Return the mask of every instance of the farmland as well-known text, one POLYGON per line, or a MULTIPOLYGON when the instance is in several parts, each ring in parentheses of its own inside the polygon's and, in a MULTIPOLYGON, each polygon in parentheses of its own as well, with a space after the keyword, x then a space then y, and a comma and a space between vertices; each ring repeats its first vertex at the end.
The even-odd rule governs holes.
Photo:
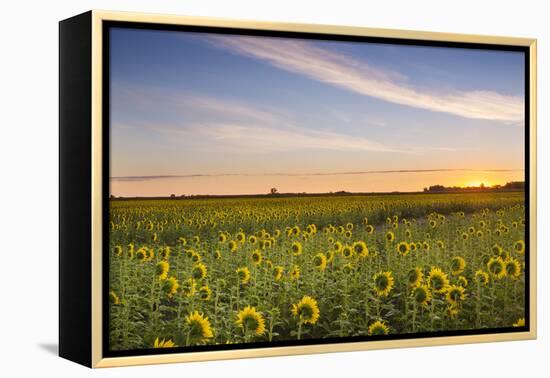
POLYGON ((521 326, 524 322, 525 260, 525 212, 523 191, 506 193, 413 194, 345 196, 129 200, 112 200, 110 204, 109 295, 109 345, 111 350, 125 350, 198 345, 329 338, 521 326))

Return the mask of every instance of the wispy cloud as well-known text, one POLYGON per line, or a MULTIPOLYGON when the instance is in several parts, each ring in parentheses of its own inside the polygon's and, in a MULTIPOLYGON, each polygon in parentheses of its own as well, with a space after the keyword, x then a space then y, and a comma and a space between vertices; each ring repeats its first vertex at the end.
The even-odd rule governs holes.
POLYGON ((523 97, 504 95, 490 90, 461 91, 457 90, 444 92, 413 87, 405 81, 400 73, 374 67, 367 63, 325 48, 318 47, 310 42, 300 40, 238 36, 210 36, 209 41, 216 46, 243 55, 258 59, 283 70, 299 74, 326 84, 349 90, 353 92, 394 103, 438 112, 442 112, 469 118, 502 121, 514 123, 524 121, 524 101, 523 97))
POLYGON ((338 151, 368 151, 414 153, 406 149, 395 148, 361 137, 343 134, 330 131, 316 130, 297 127, 281 127, 277 128, 268 126, 233 124, 214 124, 205 126, 199 125, 188 128, 190 130, 221 142, 226 146, 230 145, 256 151, 271 152, 279 152, 314 149, 338 151))
POLYGON ((122 182, 127 181, 146 181, 187 178, 216 177, 229 177, 233 176, 248 177, 296 177, 319 176, 332 176, 355 175, 384 174, 407 173, 422 173, 445 172, 491 172, 495 173, 502 172, 520 172, 524 169, 482 169, 460 168, 444 168, 442 169, 411 169, 389 170, 378 170, 339 172, 295 173, 253 173, 249 174, 245 173, 230 173, 208 174, 165 175, 149 176, 125 176, 111 177, 110 180, 122 182))

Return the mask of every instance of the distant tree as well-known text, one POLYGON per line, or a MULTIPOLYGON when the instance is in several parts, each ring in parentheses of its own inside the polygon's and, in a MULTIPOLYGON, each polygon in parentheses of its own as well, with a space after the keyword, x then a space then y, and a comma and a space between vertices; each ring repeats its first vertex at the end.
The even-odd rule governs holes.
POLYGON ((273 195, 277 194, 278 192, 277 188, 274 187, 270 189, 270 194, 273 195))
POLYGON ((114 199, 117 197, 115 195, 111 194, 110 197, 110 199, 114 199))
POLYGON ((176 197, 175 194, 171 194, 170 197, 171 198, 175 198, 176 197))

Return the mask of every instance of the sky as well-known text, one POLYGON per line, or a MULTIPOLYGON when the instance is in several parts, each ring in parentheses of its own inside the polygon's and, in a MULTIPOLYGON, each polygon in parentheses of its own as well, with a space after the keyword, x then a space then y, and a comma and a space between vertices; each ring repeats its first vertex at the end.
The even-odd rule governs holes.
POLYGON ((112 28, 110 40, 110 171, 111 194, 118 196, 157 196, 203 194, 248 194, 267 193, 273 186, 280 192, 324 193, 342 190, 356 192, 416 191, 435 184, 450 186, 491 185, 524 180, 524 55, 518 52, 368 43, 120 28, 112 28))

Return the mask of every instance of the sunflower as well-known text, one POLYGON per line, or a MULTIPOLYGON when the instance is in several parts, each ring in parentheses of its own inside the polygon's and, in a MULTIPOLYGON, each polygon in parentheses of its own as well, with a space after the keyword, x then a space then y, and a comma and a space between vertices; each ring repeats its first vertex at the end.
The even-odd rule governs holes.
POLYGON ((290 275, 291 279, 295 280, 299 279, 300 275, 300 268, 296 265, 295 264, 290 272, 290 275))
POLYGON ((313 261, 314 266, 320 271, 324 271, 326 269, 327 263, 327 257, 322 253, 318 253, 318 254, 314 256, 313 261))
POLYGON ((222 258, 222 254, 220 250, 216 250, 214 253, 214 256, 216 260, 218 260, 222 258))
POLYGON ((163 260, 163 261, 158 262, 156 265, 156 273, 160 280, 164 280, 167 278, 169 269, 170 267, 169 263, 163 260))
POLYGON ((359 257, 363 258, 368 257, 369 253, 368 247, 364 241, 358 241, 353 244, 353 248, 355 252, 359 257))
POLYGON ((407 238, 411 238, 412 234, 411 230, 410 229, 406 229, 405 234, 407 238))
POLYGON ((469 236, 467 233, 463 232, 461 235, 462 240, 468 240, 469 236))
POLYGON ((170 298, 176 293, 179 287, 179 281, 174 277, 170 277, 163 281, 162 289, 165 294, 170 298))
POLYGON ((188 328, 188 336, 189 342, 194 342, 196 343, 204 341, 204 339, 212 338, 213 336, 211 325, 207 317, 197 311, 194 311, 185 317, 185 321, 188 328))
POLYGON ((479 230, 476 232, 476 236, 479 238, 483 237, 484 234, 483 231, 479 230))
POLYGON ((411 294, 415 301, 417 303, 424 306, 428 304, 430 301, 432 297, 431 293, 428 286, 424 284, 423 285, 419 285, 414 287, 411 294))
POLYGON ((463 272, 466 266, 466 263, 464 259, 460 256, 456 256, 452 258, 451 263, 451 273, 454 275, 458 275, 463 272))
POLYGON ((157 241, 158 237, 157 233, 155 232, 154 232, 151 237, 151 238, 153 242, 157 241))
POLYGON ((351 246, 347 245, 343 247, 342 252, 343 256, 346 258, 352 258, 354 255, 354 250, 351 246))
POLYGON ((242 232, 238 232, 236 236, 236 240, 239 242, 243 243, 245 241, 246 237, 244 233, 242 232))
POLYGON ((229 251, 234 252, 237 250, 237 242, 234 240, 230 240, 232 241, 229 241, 228 245, 229 251))
POLYGON ((123 249, 121 245, 118 245, 114 247, 113 251, 115 255, 119 257, 122 256, 123 252, 123 249))
POLYGON ((282 266, 275 266, 273 270, 273 276, 275 280, 276 281, 280 281, 282 278, 284 270, 282 266))
POLYGON ((199 298, 204 301, 209 301, 211 297, 212 292, 210 288, 207 286, 202 286, 199 290, 199 298))
POLYGON ((297 304, 293 304, 291 310, 293 315, 299 318, 300 321, 306 324, 315 324, 318 320, 320 316, 320 311, 316 300, 312 297, 305 295, 297 304))
POLYGON ((498 279, 503 278, 506 274, 505 264, 503 259, 499 256, 500 257, 491 257, 487 263, 487 267, 492 276, 498 279))
POLYGON ((505 261, 505 267, 506 275, 514 279, 518 278, 521 274, 521 266, 518 260, 514 258, 510 258, 505 261))
POLYGON ((387 233, 386 231, 385 237, 386 241, 391 242, 393 242, 395 240, 395 236, 393 232, 389 231, 387 233))
POLYGON ((374 230, 375 230, 373 226, 371 225, 367 225, 366 228, 366 232, 369 234, 373 234, 374 230))
POLYGON ((248 242, 249 240, 250 244, 254 244, 252 245, 256 244, 257 240, 257 237, 253 235, 251 235, 250 237, 249 235, 248 242))
POLYGON ((227 237, 224 233, 220 233, 218 236, 218 239, 219 243, 223 244, 224 243, 227 241, 227 237))
POLYGON ((303 248, 301 243, 297 241, 296 241, 292 243, 291 249, 292 253, 296 256, 300 255, 302 252, 303 248))
POLYGON ((352 237, 352 231, 347 230, 344 235, 345 235, 345 237, 349 239, 350 238, 352 237))
POLYGON ((429 224, 431 228, 435 228, 437 226, 437 222, 434 220, 430 220, 429 224))
POLYGON ((422 246, 421 246, 423 250, 428 251, 430 250, 430 245, 427 241, 423 241, 422 244, 422 246))
POLYGON ((448 305, 450 306, 447 306, 446 311, 447 315, 451 318, 453 318, 457 317, 459 312, 457 306, 452 305, 448 305))
POLYGON ((185 246, 187 243, 187 241, 185 237, 180 237, 177 239, 177 243, 178 243, 185 246))
POLYGON ((168 260, 170 256, 171 252, 171 248, 169 246, 165 246, 165 247, 160 249, 159 252, 160 257, 164 260, 168 260))
POLYGON ((236 271, 240 284, 245 285, 249 282, 251 275, 249 270, 248 267, 241 267, 237 269, 236 270, 236 271))
POLYGON ((136 253, 136 259, 137 257, 138 261, 143 262, 147 261, 148 256, 148 252, 146 247, 141 247, 136 253))
POLYGON ((519 318, 514 324, 513 322, 513 327, 524 327, 525 325, 525 318, 519 318))
POLYGON ((164 339, 160 339, 157 337, 154 342, 153 348, 155 349, 160 348, 168 348, 177 347, 177 345, 170 339, 166 340, 164 339))
POLYGON ((196 290, 196 283, 194 279, 190 278, 182 282, 181 287, 181 292, 184 296, 191 297, 195 294, 196 290))
POLYGON ((468 280, 464 275, 463 277, 462 275, 458 277, 458 285, 464 287, 465 289, 468 285, 468 280))
POLYGON ((207 270, 206 266, 202 263, 199 263, 195 265, 192 270, 192 277, 197 280, 203 279, 206 278, 207 274, 207 270))
POLYGON ((331 263, 334 259, 334 251, 330 250, 326 253, 327 261, 327 263, 331 263))
POLYGON ((397 252, 402 256, 406 256, 409 253, 410 249, 408 242, 402 241, 398 243, 396 247, 397 252))
POLYGON ((109 293, 110 304, 111 303, 113 305, 118 305, 120 304, 120 300, 118 296, 115 292, 111 290, 109 293))
POLYGON ((525 243, 523 240, 519 240, 515 242, 513 247, 516 252, 520 254, 523 254, 525 251, 525 243))
POLYGON ((135 248, 133 243, 129 243, 128 246, 127 253, 126 251, 126 256, 128 259, 132 259, 134 256, 135 252, 134 250, 135 248))
POLYGON ((341 242, 340 241, 336 241, 333 245, 333 248, 335 252, 341 252, 341 251, 343 248, 343 246, 341 242))
POLYGON ((449 281, 446 273, 444 273, 441 269, 436 267, 432 267, 428 275, 428 281, 429 285, 435 293, 444 293, 449 285, 449 281))
POLYGON ((261 264, 262 260, 263 259, 262 254, 260 250, 255 250, 252 254, 252 260, 255 265, 257 265, 261 264))
POLYGON ((489 281, 489 274, 486 272, 480 269, 475 272, 475 278, 477 282, 484 285, 488 285, 489 281))
POLYGON ((353 264, 350 263, 346 263, 342 268, 342 269, 345 274, 349 274, 353 272, 354 270, 354 268, 353 264))
POLYGON ((389 334, 389 328, 385 323, 385 322, 381 320, 377 320, 371 324, 368 328, 368 335, 370 336, 374 336, 385 335, 389 334))
POLYGON ((255 307, 247 306, 238 313, 236 323, 239 327, 241 327, 244 333, 247 334, 251 332, 258 336, 264 334, 266 330, 265 327, 265 321, 261 313, 256 311, 255 307))
POLYGON ((373 278, 374 282, 374 287, 376 294, 383 297, 388 296, 392 289, 394 285, 394 280, 392 272, 387 271, 385 272, 380 272, 375 274, 373 278))
POLYGON ((422 281, 424 275, 422 271, 419 267, 410 270, 407 275, 408 282, 411 287, 415 287, 420 285, 422 281))
POLYGON ((444 250, 445 248, 445 244, 442 240, 438 240, 436 243, 437 248, 441 250, 444 250))
POLYGON ((494 256, 500 256, 502 254, 503 250, 501 246, 497 244, 494 244, 491 248, 491 250, 494 256))
POLYGON ((449 304, 455 306, 461 301, 464 300, 465 296, 465 288, 461 286, 453 285, 452 285, 448 287, 446 295, 446 299, 449 304))

